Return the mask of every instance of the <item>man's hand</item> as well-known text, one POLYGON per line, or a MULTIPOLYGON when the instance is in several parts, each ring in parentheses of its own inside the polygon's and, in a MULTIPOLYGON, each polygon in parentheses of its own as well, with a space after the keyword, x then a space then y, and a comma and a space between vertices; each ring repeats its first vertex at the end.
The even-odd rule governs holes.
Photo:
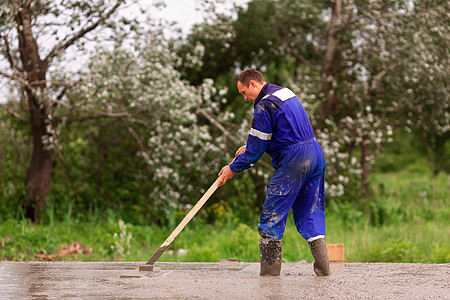
POLYGON ((246 150, 246 145, 245 145, 243 146, 242 146, 236 151, 235 156, 236 157, 241 154, 243 154, 246 150))
POLYGON ((229 180, 234 176, 234 172, 230 169, 229 165, 225 165, 221 170, 218 175, 219 175, 219 183, 218 181, 219 186, 222 186, 229 180))
MULTIPOLYGON (((218 175, 219 177, 219 186, 222 186, 229 180, 234 176, 234 172, 230 169, 229 165, 225 165, 221 170, 218 175)), ((236 157, 239 155, 244 153, 246 149, 246 145, 242 146, 236 151, 235 156, 236 157)), ((232 160, 234 161, 236 158, 232 160)))

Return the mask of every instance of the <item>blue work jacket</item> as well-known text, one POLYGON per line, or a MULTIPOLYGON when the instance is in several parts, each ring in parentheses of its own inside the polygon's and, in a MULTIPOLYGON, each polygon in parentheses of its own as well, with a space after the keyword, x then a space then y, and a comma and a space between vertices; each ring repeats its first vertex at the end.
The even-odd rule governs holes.
POLYGON ((272 159, 272 164, 275 169, 280 168, 284 150, 295 145, 314 140, 314 134, 310 121, 304 108, 300 101, 291 90, 268 83, 266 83, 260 92, 254 104, 254 115, 246 146, 246 151, 237 157, 235 161, 229 165, 232 171, 238 173, 254 165, 266 151, 272 159))

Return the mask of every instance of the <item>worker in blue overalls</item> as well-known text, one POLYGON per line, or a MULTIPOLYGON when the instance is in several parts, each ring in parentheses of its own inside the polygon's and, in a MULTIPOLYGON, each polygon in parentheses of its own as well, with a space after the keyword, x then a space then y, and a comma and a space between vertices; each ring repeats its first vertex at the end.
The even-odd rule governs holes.
POLYGON ((294 220, 298 231, 308 242, 314 259, 314 270, 317 276, 330 276, 329 261, 324 239, 325 233, 325 204, 324 183, 325 161, 322 148, 315 138, 309 119, 300 101, 291 90, 268 83, 259 71, 251 69, 246 69, 240 73, 236 81, 237 88, 246 101, 254 102, 254 116, 246 145, 237 150, 234 162, 222 168, 219 174, 219 184, 223 185, 236 174, 254 165, 266 151, 272 159, 272 165, 276 169, 267 186, 267 194, 258 226, 261 238, 260 243, 260 260, 261 264, 260 275, 268 275, 279 276, 281 269, 282 240, 289 211, 292 207, 294 220))

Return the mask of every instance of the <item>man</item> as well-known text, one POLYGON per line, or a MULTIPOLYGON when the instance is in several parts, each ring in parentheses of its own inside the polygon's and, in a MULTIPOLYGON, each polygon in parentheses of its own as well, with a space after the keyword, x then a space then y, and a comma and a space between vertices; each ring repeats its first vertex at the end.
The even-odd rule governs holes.
POLYGON ((229 165, 223 167, 219 174, 219 184, 223 185, 236 174, 254 165, 266 151, 271 158, 275 171, 267 187, 267 194, 258 226, 260 237, 260 260, 261 264, 260 275, 268 275, 279 276, 281 268, 281 256, 282 248, 281 243, 289 210, 293 209, 294 220, 298 231, 308 242, 314 259, 314 270, 317 276, 330 276, 329 261, 324 240, 325 232, 325 209, 324 180, 325 162, 323 153, 320 145, 315 138, 309 119, 301 103, 292 91, 266 82, 263 76, 258 70, 246 69, 238 76, 236 83, 239 93, 243 95, 244 100, 254 102, 254 115, 246 146, 239 148, 236 153, 236 159, 229 165))

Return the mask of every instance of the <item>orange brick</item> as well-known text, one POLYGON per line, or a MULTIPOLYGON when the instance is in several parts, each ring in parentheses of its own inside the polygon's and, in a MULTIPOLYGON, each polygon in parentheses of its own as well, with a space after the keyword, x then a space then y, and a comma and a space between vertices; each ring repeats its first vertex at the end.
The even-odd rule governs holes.
POLYGON ((344 262, 344 244, 328 244, 326 245, 329 258, 330 261, 337 261, 344 262))

